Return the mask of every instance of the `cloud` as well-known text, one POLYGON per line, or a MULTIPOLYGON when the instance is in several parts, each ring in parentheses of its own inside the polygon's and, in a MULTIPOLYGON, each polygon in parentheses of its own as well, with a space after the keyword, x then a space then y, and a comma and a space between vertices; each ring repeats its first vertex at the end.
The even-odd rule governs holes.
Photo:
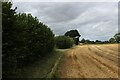
POLYGON ((53 31, 56 35, 63 35, 67 30, 74 29, 78 29, 80 32, 82 39, 84 36, 84 38, 92 40, 97 40, 95 39, 102 40, 107 40, 111 37, 116 33, 117 33, 118 29, 118 6, 117 2, 49 2, 14 2, 14 0, 13 1, 13 7, 17 6, 18 7, 17 12, 21 12, 21 13, 25 12, 26 13, 30 13, 34 16, 37 16, 40 21, 48 25, 53 31))

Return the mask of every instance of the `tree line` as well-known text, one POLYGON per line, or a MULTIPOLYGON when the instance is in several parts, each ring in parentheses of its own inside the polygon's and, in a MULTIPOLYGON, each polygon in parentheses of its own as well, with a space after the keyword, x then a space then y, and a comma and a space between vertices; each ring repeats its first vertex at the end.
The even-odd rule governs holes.
POLYGON ((111 38, 107 41, 102 41, 98 40, 92 41, 91 40, 82 38, 80 42, 80 43, 91 44, 103 44, 116 43, 120 43, 120 33, 119 32, 117 33, 111 38))
POLYGON ((111 38, 109 40, 110 43, 120 43, 120 33, 119 32, 117 33, 111 38))

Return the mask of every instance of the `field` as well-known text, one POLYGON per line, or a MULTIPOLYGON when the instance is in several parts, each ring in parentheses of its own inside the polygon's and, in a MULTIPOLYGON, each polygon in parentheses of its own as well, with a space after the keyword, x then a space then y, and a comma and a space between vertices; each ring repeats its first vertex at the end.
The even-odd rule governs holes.
POLYGON ((87 45, 82 45, 74 46, 73 48, 67 49, 56 49, 53 53, 53 55, 51 55, 51 54, 46 57, 41 59, 34 63, 32 63, 29 65, 17 71, 17 73, 14 73, 12 77, 12 75, 9 77, 20 78, 118 78, 118 60, 119 58, 118 53, 120 53, 120 51, 118 48, 118 44, 103 44, 89 45, 85 44, 87 45))
POLYGON ((65 55, 61 58, 60 63, 57 69, 57 70, 54 75, 54 77, 65 78, 118 78, 118 58, 120 58, 118 55, 119 52, 120 54, 120 50, 118 48, 119 45, 117 44, 102 44, 98 45, 79 45, 73 48, 74 49, 70 49, 64 54, 65 55))

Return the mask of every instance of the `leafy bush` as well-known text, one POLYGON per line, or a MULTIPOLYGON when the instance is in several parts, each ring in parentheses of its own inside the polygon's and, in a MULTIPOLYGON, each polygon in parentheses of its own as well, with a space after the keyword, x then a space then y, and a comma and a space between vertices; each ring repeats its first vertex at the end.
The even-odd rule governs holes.
POLYGON ((6 74, 5 72, 11 71, 16 69, 16 68, 20 67, 24 65, 26 65, 26 63, 30 62, 30 63, 34 61, 40 57, 42 57, 48 54, 53 50, 54 46, 54 35, 50 28, 48 28, 48 26, 40 22, 39 21, 36 17, 34 17, 30 14, 26 14, 24 13, 20 14, 20 13, 18 14, 14 11, 17 9, 11 9, 12 4, 10 3, 12 2, 3 2, 2 5, 2 17, 3 37, 2 49, 3 53, 2 52, 3 59, 2 65, 3 63, 3 78, 6 74))
POLYGON ((56 38, 55 36, 55 40, 56 46, 57 48, 64 49, 72 47, 74 43, 74 40, 71 38, 67 36, 57 36, 56 38))

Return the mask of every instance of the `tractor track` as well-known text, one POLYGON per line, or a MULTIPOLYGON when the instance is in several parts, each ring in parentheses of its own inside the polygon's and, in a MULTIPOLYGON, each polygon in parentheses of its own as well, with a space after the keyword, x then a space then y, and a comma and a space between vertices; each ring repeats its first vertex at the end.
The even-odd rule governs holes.
POLYGON ((117 53, 113 53, 118 51, 115 51, 109 52, 112 50, 109 50, 109 48, 105 47, 105 45, 103 48, 101 44, 100 49, 98 45, 84 45, 82 46, 78 46, 72 49, 68 50, 67 54, 66 52, 64 56, 64 61, 62 65, 59 69, 60 69, 61 73, 60 72, 61 76, 59 77, 64 78, 118 78, 118 68, 119 70, 117 61, 116 57, 117 59, 118 55, 117 57, 117 53), (104 51, 107 50, 108 48, 109 51, 104 51), (104 47, 106 48, 104 50, 104 47))

